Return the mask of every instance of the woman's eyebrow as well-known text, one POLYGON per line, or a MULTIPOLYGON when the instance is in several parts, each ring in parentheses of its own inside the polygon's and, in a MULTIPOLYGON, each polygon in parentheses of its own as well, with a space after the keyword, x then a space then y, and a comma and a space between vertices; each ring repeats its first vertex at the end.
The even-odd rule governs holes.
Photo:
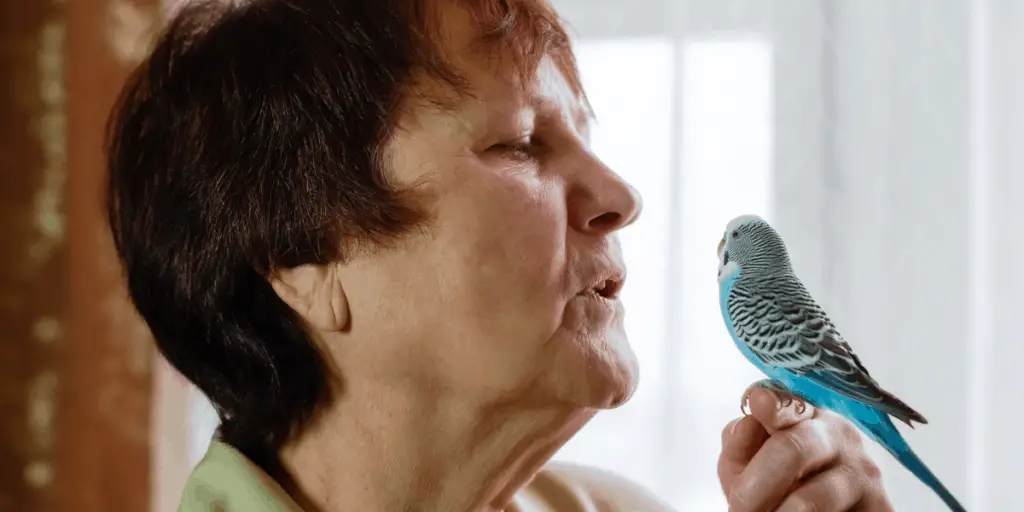
POLYGON ((568 124, 567 128, 575 129, 578 134, 585 140, 589 140, 590 131, 591 125, 594 120, 594 116, 591 110, 585 107, 584 103, 580 101, 575 103, 572 107, 568 119, 564 114, 562 108, 549 98, 539 94, 535 94, 530 96, 527 108, 532 107, 537 118, 556 119, 563 120, 568 124))

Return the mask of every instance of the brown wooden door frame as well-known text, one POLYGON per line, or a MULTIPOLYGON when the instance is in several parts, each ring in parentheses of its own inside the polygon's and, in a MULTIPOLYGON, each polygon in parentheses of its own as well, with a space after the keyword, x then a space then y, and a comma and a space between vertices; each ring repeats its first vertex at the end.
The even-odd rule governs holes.
POLYGON ((58 368, 60 378, 57 422, 56 485, 59 490, 56 511, 136 512, 150 509, 151 470, 152 362, 156 354, 148 332, 126 299, 102 211, 102 183, 105 176, 103 146, 105 126, 110 109, 127 75, 145 53, 160 13, 156 0, 79 0, 64 3, 66 26, 66 78, 67 150, 66 217, 64 335, 58 368))

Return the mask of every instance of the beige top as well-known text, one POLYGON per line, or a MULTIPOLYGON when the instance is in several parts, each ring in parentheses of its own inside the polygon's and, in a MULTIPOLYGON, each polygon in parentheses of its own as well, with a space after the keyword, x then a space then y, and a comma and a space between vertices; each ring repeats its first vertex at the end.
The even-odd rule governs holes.
MULTIPOLYGON (((668 512, 672 509, 639 486, 609 472, 566 463, 550 463, 526 486, 518 492, 506 511, 512 512, 668 512)), ((303 512, 300 508, 273 479, 234 448, 214 439, 205 456, 189 476, 178 512, 303 512)))

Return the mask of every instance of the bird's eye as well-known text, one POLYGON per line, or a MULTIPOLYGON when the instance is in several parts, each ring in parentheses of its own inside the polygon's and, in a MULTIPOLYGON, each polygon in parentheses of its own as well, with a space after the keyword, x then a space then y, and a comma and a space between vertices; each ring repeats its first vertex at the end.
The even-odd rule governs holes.
POLYGON ((738 238, 739 236, 739 232, 738 230, 734 230, 732 233, 732 237, 734 238, 738 238))
POLYGON ((729 262, 729 253, 728 251, 724 251, 723 254, 723 264, 728 264, 729 262))

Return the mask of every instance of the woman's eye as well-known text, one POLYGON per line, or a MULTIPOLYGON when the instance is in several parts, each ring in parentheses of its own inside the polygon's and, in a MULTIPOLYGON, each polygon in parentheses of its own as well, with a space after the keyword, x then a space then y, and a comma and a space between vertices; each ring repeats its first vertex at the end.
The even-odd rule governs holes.
POLYGON ((528 160, 534 158, 537 150, 536 145, 532 139, 522 140, 498 144, 492 146, 492 150, 498 151, 504 155, 519 160, 528 160))

